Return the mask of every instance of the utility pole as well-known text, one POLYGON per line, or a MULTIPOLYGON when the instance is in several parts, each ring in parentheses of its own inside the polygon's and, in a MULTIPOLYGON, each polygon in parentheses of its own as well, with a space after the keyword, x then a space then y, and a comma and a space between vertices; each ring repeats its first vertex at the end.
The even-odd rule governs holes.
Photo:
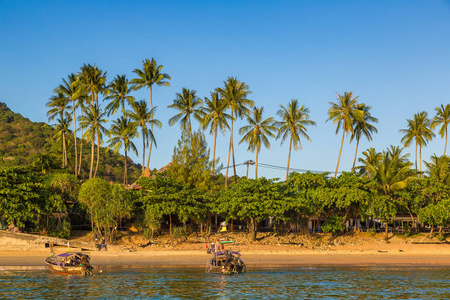
POLYGON ((247 165, 246 178, 247 179, 248 179, 248 175, 249 165, 255 165, 255 162, 251 160, 249 160, 245 162, 246 163, 243 163, 247 165))

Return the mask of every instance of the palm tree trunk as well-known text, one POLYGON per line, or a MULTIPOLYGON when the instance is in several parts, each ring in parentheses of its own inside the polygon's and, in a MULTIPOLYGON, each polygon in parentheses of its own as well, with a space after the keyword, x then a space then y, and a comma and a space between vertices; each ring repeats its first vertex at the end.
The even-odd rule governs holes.
POLYGON ((286 176, 286 180, 288 179, 289 169, 290 163, 291 151, 293 138, 291 133, 290 144, 288 158, 287 169, 286 176))
POLYGON ((354 171, 355 167, 355 166, 357 155, 359 144, 359 139, 357 139, 357 141, 355 153, 353 164, 352 168, 352 172, 354 171))
MULTIPOLYGON (((83 137, 83 126, 80 127, 81 131, 80 148, 79 161, 78 174, 81 174, 82 155, 83 137)), ((81 117, 83 117, 83 111, 80 107, 81 113, 81 117)))
POLYGON ((445 140, 444 155, 443 153, 444 157, 446 155, 447 141, 448 136, 447 135, 447 126, 445 129, 445 140))
POLYGON ((215 165, 215 155, 216 147, 217 131, 217 126, 216 124, 214 134, 214 138, 213 155, 213 160, 211 174, 211 179, 212 185, 214 182, 215 165))
POLYGON ((63 132, 62 137, 62 167, 64 170, 65 166, 65 161, 66 163, 65 154, 65 135, 63 132))
POLYGON ((418 144, 416 140, 415 145, 415 166, 416 172, 418 170, 417 167, 417 148, 418 144))
POLYGON ((421 146, 419 146, 419 167, 421 173, 421 146))
POLYGON ((93 178, 92 177, 93 170, 94 158, 95 145, 94 143, 95 137, 93 133, 91 141, 91 155, 90 172, 89 179, 93 178))
MULTIPOLYGON (((228 183, 228 174, 230 158, 233 141, 233 119, 231 119, 230 134, 230 139, 229 150, 227 162, 227 166, 225 180, 225 189, 227 189, 228 183)), ((233 115, 233 109, 231 109, 231 115, 233 115)))
POLYGON ((190 138, 191 144, 192 142, 192 130, 191 123, 190 114, 188 114, 189 129, 190 138))
POLYGON ((144 175, 145 169, 145 137, 144 130, 145 130, 143 127, 142 131, 143 139, 143 150, 142 161, 143 159, 142 168, 142 175, 144 175))
POLYGON ((78 168, 77 157, 77 144, 76 127, 76 123, 75 106, 75 100, 73 100, 73 112, 74 130, 73 134, 74 136, 74 142, 75 157, 74 167, 75 177, 76 179, 78 174, 77 170, 78 168))
POLYGON ((232 144, 232 155, 233 165, 234 177, 234 181, 236 185, 237 183, 236 168, 235 160, 234 149, 234 144, 232 144))
POLYGON ((99 163, 99 159, 100 145, 100 132, 98 132, 97 135, 97 157, 96 166, 94 174, 94 179, 96 176, 97 172, 99 163))
POLYGON ((125 155, 124 170, 124 184, 127 184, 127 151, 125 147, 125 155))
POLYGON ((258 179, 257 172, 258 174, 258 158, 260 149, 258 148, 257 147, 256 154, 256 158, 255 173, 255 179, 258 179))
MULTIPOLYGON (((154 140, 150 139, 149 151, 148 155, 147 164, 147 168, 149 168, 150 157, 151 155, 153 141, 154 140)), ((150 110, 154 109, 153 108, 152 101, 152 86, 150 86, 150 110)), ((153 135, 153 114, 151 117, 151 131, 153 135)))
POLYGON ((343 144, 345 136, 345 131, 343 130, 342 140, 341 143, 338 159, 337 165, 334 176, 336 178, 340 162, 341 155, 343 146, 343 144))

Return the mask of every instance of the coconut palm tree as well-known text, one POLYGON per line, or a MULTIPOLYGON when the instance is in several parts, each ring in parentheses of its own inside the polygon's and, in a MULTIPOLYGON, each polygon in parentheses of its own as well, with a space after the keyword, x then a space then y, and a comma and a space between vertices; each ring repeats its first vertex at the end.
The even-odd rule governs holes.
MULTIPOLYGON (((250 113, 249 107, 254 107, 254 101, 247 99, 247 98, 251 93, 247 84, 238 80, 234 77, 229 77, 224 83, 224 87, 217 90, 228 103, 228 105, 231 111, 230 114, 233 118, 242 118, 250 113)), ((235 182, 237 183, 235 163, 234 149, 233 138, 233 131, 234 119, 231 119, 230 128, 230 140, 225 180, 225 188, 227 188, 228 180, 228 174, 230 159, 230 154, 232 155, 234 176, 235 182)))
POLYGON ((402 189, 406 187, 409 180, 415 177, 415 172, 411 168, 412 163, 407 160, 408 155, 402 155, 403 148, 390 146, 392 147, 386 151, 383 151, 381 159, 376 167, 376 172, 374 178, 379 185, 383 194, 388 195, 394 191, 402 189))
POLYGON ((67 116, 60 116, 57 120, 57 124, 54 125, 55 131, 56 129, 54 136, 58 141, 62 140, 62 168, 66 168, 68 164, 67 156, 66 137, 67 135, 71 133, 69 129, 71 120, 71 118, 70 114, 65 115, 67 116))
POLYGON ((415 167, 417 171, 417 149, 419 146, 419 153, 420 172, 421 170, 421 149, 426 146, 428 142, 432 140, 435 135, 431 129, 431 122, 426 112, 423 111, 415 114, 413 119, 407 119, 408 124, 406 129, 401 129, 400 132, 404 134, 403 138, 401 140, 405 147, 409 146, 414 139, 415 143, 415 167))
POLYGON ((281 146, 288 136, 290 137, 289 151, 286 176, 286 180, 287 180, 289 172, 290 161, 292 145, 294 148, 294 150, 302 149, 300 137, 304 137, 307 141, 311 141, 310 137, 308 136, 306 126, 310 125, 314 126, 317 124, 309 119, 309 109, 304 106, 299 107, 298 99, 291 99, 291 102, 289 103, 287 108, 280 104, 280 110, 278 110, 277 114, 281 119, 283 121, 276 122, 273 124, 279 128, 277 139, 281 137, 281 146))
POLYGON ((445 144, 443 156, 444 155, 445 157, 446 153, 447 143, 448 137, 448 133, 447 129, 450 122, 450 104, 445 105, 445 107, 442 103, 441 106, 435 108, 436 114, 433 119, 431 124, 431 128, 432 130, 436 127, 440 125, 442 125, 438 133, 443 139, 445 135, 445 144))
POLYGON ((137 131, 137 123, 130 121, 130 119, 122 116, 118 119, 114 121, 109 131, 109 136, 112 137, 108 140, 109 146, 113 148, 116 153, 123 147, 125 152, 124 161, 124 184, 127 184, 127 154, 129 150, 133 151, 137 156, 138 154, 137 149, 132 140, 136 137, 139 137, 139 133, 137 131))
POLYGON ((76 130, 77 132, 76 114, 76 110, 79 105, 79 100, 85 92, 81 88, 80 83, 76 74, 72 73, 68 75, 67 80, 62 78, 63 83, 58 86, 55 90, 56 93, 60 92, 70 99, 72 102, 72 116, 73 124, 74 130, 73 128, 74 144, 74 151, 75 155, 74 166, 75 177, 79 176, 78 175, 77 146, 77 137, 76 130))
POLYGON ((369 149, 361 153, 363 157, 358 159, 362 166, 358 166, 354 168, 358 170, 359 170, 360 174, 365 177, 368 178, 373 178, 375 175, 377 166, 381 160, 381 157, 382 153, 378 152, 376 152, 375 148, 369 148, 369 149))
POLYGON ((213 183, 215 171, 215 161, 216 145, 217 133, 220 128, 221 133, 225 133, 225 130, 230 128, 227 121, 232 119, 232 116, 225 112, 228 107, 228 104, 224 98, 217 92, 211 92, 210 99, 205 96, 204 103, 205 105, 202 109, 200 113, 201 117, 201 126, 203 130, 210 126, 210 134, 214 134, 213 158, 212 162, 211 177, 212 183, 213 183))
POLYGON ((357 109, 358 109, 364 113, 363 118, 359 120, 357 119, 354 120, 353 128, 353 132, 350 138, 350 143, 356 138, 356 146, 355 155, 352 168, 352 172, 355 168, 356 161, 360 138, 364 135, 368 141, 372 141, 372 133, 378 133, 377 128, 369 123, 378 123, 378 119, 374 117, 370 114, 371 107, 363 103, 357 105, 357 109))
POLYGON ((148 128, 148 124, 154 124, 156 127, 161 128, 162 124, 159 120, 153 118, 156 111, 157 107, 156 105, 152 110, 148 110, 147 104, 144 99, 133 103, 132 108, 133 106, 133 111, 128 111, 127 116, 131 117, 131 120, 136 122, 137 126, 141 127, 142 136, 143 142, 143 148, 142 161, 143 159, 142 169, 143 175, 145 168, 145 154, 146 146, 148 146, 149 142, 155 144, 155 148, 157 146, 155 138, 151 128, 148 128))
POLYGON ((250 114, 247 118, 249 124, 239 129, 239 134, 244 135, 239 144, 245 141, 249 144, 248 150, 256 151, 255 179, 259 178, 257 177, 258 166, 258 156, 262 145, 263 145, 270 150, 270 145, 268 137, 272 137, 275 138, 275 134, 273 134, 278 132, 278 128, 272 124, 274 124, 273 116, 263 120, 262 116, 264 108, 262 107, 254 107, 250 114))
POLYGON ((106 88, 106 73, 99 69, 96 65, 85 64, 81 69, 80 75, 80 83, 81 87, 87 91, 91 98, 91 102, 90 105, 93 106, 94 104, 98 106, 98 94, 103 93, 107 94, 109 92, 106 88))
POLYGON ((90 172, 89 179, 95 177, 98 167, 100 144, 102 140, 102 134, 106 133, 106 128, 102 125, 108 122, 105 118, 106 114, 101 108, 94 104, 95 105, 86 107, 85 115, 80 117, 80 125, 87 129, 84 135, 86 139, 90 140, 91 144, 91 153, 90 172), (95 141, 97 138, 97 162, 95 172, 93 175, 94 168, 93 170, 94 159, 95 141))
POLYGON ((335 172, 334 177, 336 177, 338 171, 345 135, 346 134, 353 133, 353 126, 354 120, 363 120, 363 112, 359 110, 357 104, 357 100, 359 96, 353 97, 353 92, 345 92, 342 96, 337 93, 337 103, 329 102, 331 106, 328 112, 328 116, 327 122, 332 120, 334 124, 337 124, 336 133, 337 135, 342 126, 342 139, 339 154, 337 165, 335 172))
POLYGON ((436 178, 438 181, 448 185, 449 183, 450 185, 450 157, 444 155, 440 157, 439 157, 434 154, 434 155, 430 157, 430 161, 429 163, 425 161, 425 165, 427 168, 427 172, 428 176, 432 178, 436 178))
POLYGON ((117 75, 113 80, 108 86, 109 90, 109 95, 104 100, 110 100, 110 103, 106 106, 105 110, 106 110, 109 116, 116 113, 120 107, 124 117, 126 112, 125 107, 125 101, 130 105, 134 104, 135 98, 128 94, 132 91, 129 87, 129 82, 125 75, 117 75))
POLYGON ((49 121, 53 121, 54 119, 58 117, 63 118, 67 117, 68 114, 69 116, 69 110, 73 108, 69 105, 69 98, 64 95, 63 93, 59 92, 57 92, 57 94, 51 97, 47 103, 46 106, 50 108, 47 112, 47 116, 49 120, 49 121))
MULTIPOLYGON (((152 60, 146 59, 142 62, 143 66, 142 70, 136 69, 133 71, 138 77, 130 81, 136 91, 144 87, 149 89, 150 93, 150 112, 153 108, 152 99, 152 88, 155 83, 158 86, 170 86, 169 80, 172 78, 167 74, 162 72, 163 65, 157 65, 157 64, 153 57, 152 60)), ((148 156, 147 163, 147 168, 149 168, 149 165, 152 147, 152 143, 150 143, 148 156)), ((153 132, 153 123, 151 123, 151 132, 153 132)))
POLYGON ((184 132, 189 133, 191 139, 192 137, 191 115, 193 115, 197 120, 201 121, 201 115, 200 117, 201 107, 203 101, 196 95, 196 91, 185 88, 183 88, 181 93, 176 93, 176 97, 173 101, 173 104, 169 105, 168 108, 173 108, 181 112, 169 119, 169 125, 172 126, 179 121, 180 123, 180 127, 184 132))

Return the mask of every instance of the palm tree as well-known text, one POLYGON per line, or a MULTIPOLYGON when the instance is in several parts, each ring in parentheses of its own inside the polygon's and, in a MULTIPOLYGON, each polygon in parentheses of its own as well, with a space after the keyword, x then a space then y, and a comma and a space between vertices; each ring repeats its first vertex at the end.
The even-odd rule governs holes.
POLYGON ((361 175, 367 178, 372 178, 375 176, 377 167, 381 160, 382 154, 383 153, 377 152, 376 152, 375 148, 369 148, 369 149, 363 152, 362 151, 363 158, 359 158, 358 161, 363 165, 355 167, 355 169, 359 169, 361 171, 359 171, 361 175))
POLYGON ((445 144, 443 156, 444 155, 445 157, 446 153, 448 135, 447 128, 450 122, 450 104, 445 105, 445 106, 441 104, 441 106, 435 108, 436 114, 436 115, 433 119, 431 125, 431 129, 433 129, 439 125, 443 124, 442 125, 438 133, 443 139, 445 135, 445 144))
POLYGON ((201 119, 200 114, 201 110, 200 106, 202 105, 203 101, 196 95, 196 91, 185 88, 183 88, 181 93, 176 93, 176 97, 173 101, 173 104, 169 105, 168 108, 173 108, 181 112, 169 119, 169 125, 172 126, 180 120, 180 127, 184 132, 189 133, 191 139, 192 137, 191 114, 200 121, 201 119))
POLYGON ((239 144, 245 141, 249 144, 248 150, 256 151, 255 179, 257 179, 258 163, 258 157, 262 144, 267 148, 270 149, 270 144, 267 137, 271 137, 275 138, 275 134, 278 130, 278 127, 273 126, 274 122, 273 117, 270 117, 264 120, 263 120, 262 116, 264 107, 254 107, 250 115, 246 118, 249 124, 239 129, 239 134, 244 135, 239 144))
POLYGON ((131 119, 137 123, 137 126, 141 127, 143 142, 143 148, 142 161, 143 159, 142 169, 143 175, 145 168, 145 150, 149 143, 153 143, 157 146, 153 133, 151 129, 146 126, 149 124, 154 124, 156 127, 161 128, 162 124, 159 120, 153 118, 156 111, 157 107, 153 107, 153 109, 149 111, 147 107, 147 103, 143 100, 133 102, 132 108, 133 106, 133 111, 129 111, 127 114, 131 119))
POLYGON ((430 157, 431 161, 429 163, 425 161, 425 166, 426 166, 428 170, 427 172, 430 178, 436 178, 438 181, 448 185, 450 182, 450 159, 449 157, 444 155, 440 157, 439 157, 434 154, 434 155, 430 157))
POLYGON ((213 184, 215 170, 215 159, 216 145, 217 133, 220 128, 221 132, 225 133, 225 130, 230 128, 227 121, 232 119, 232 116, 226 113, 225 111, 228 107, 228 103, 223 99, 217 91, 215 92, 211 92, 211 96, 209 100, 206 96, 204 100, 205 105, 202 109, 201 114, 202 118, 201 123, 202 129, 207 129, 205 128, 210 127, 210 134, 214 134, 213 160, 212 161, 211 178, 213 184))
POLYGON ((90 95, 91 101, 90 105, 93 106, 94 104, 98 106, 98 94, 103 93, 107 94, 108 92, 106 88, 106 73, 99 69, 96 65, 85 64, 81 69, 80 75, 80 83, 81 87, 87 91, 90 95))
POLYGON ((301 136, 305 138, 309 141, 311 141, 310 137, 308 136, 306 126, 311 125, 315 126, 317 124, 309 119, 309 109, 304 106, 299 107, 298 99, 291 99, 291 101, 286 109, 283 105, 280 105, 281 110, 278 110, 277 115, 281 117, 282 121, 277 122, 273 125, 279 127, 279 131, 277 137, 277 139, 281 137, 281 146, 288 136, 290 136, 290 141, 288 159, 286 176, 286 180, 287 180, 289 172, 290 161, 292 145, 294 148, 294 150, 302 149, 300 138, 301 136))
POLYGON ((431 122, 426 112, 422 111, 414 115, 414 119, 407 119, 408 124, 406 129, 401 129, 400 132, 405 134, 401 140, 405 147, 408 147, 414 138, 415 144, 415 167, 417 171, 417 147, 419 146, 420 155, 419 159, 420 165, 420 172, 421 170, 421 151, 422 147, 426 146, 429 141, 435 136, 431 129, 431 122))
POLYGON ((80 117, 80 125, 87 129, 84 135, 87 139, 91 141, 91 155, 90 172, 89 179, 95 177, 98 167, 99 156, 100 146, 102 135, 106 130, 103 124, 107 123, 108 119, 104 119, 106 112, 102 111, 96 104, 92 106, 88 106, 85 111, 86 115, 80 117), (97 136, 97 162, 95 172, 93 177, 93 168, 94 158, 95 142, 97 136))
POLYGON ((56 117, 64 118, 68 115, 69 115, 68 111, 72 108, 69 104, 69 98, 66 97, 63 93, 59 92, 57 92, 57 94, 51 97, 47 103, 46 106, 50 108, 47 112, 47 116, 49 120, 49 121, 53 121, 56 117))
POLYGON ((359 96, 353 97, 353 92, 345 92, 343 96, 337 94, 338 103, 329 102, 331 106, 328 112, 328 117, 327 121, 332 120, 334 124, 337 124, 336 133, 337 135, 341 127, 343 132, 337 165, 335 172, 334 177, 336 177, 338 171, 344 140, 346 133, 353 133, 353 126, 354 120, 362 120, 363 116, 363 112, 359 110, 357 104, 357 100, 359 96))
POLYGON ((109 85, 109 95, 104 99, 112 101, 107 105, 105 109, 109 116, 116 113, 120 106, 123 116, 125 116, 125 101, 130 105, 134 104, 135 98, 128 94, 132 91, 129 88, 129 82, 125 75, 117 75, 109 85))
POLYGON ((74 163, 74 167, 75 177, 79 176, 78 175, 78 171, 77 150, 77 137, 76 133, 77 129, 76 118, 76 109, 79 105, 79 100, 84 93, 80 86, 78 78, 74 73, 70 73, 67 80, 62 77, 63 83, 58 86, 55 90, 55 92, 60 92, 70 99, 72 102, 72 117, 74 129, 73 128, 75 157, 74 163))
MULTIPOLYGON (((242 118, 248 115, 250 111, 248 107, 253 107, 255 103, 251 100, 247 99, 248 95, 252 93, 249 91, 249 87, 245 83, 240 81, 233 77, 229 77, 224 83, 224 87, 217 90, 221 95, 228 103, 228 105, 231 111, 230 115, 234 118, 242 118)), ((230 134, 230 142, 227 163, 225 183, 225 188, 227 188, 228 182, 228 174, 230 159, 230 154, 232 154, 234 175, 235 183, 237 183, 235 163, 234 149, 233 140, 233 124, 234 119, 231 119, 230 134)))
MULTIPOLYGON (((101 93, 107 95, 109 92, 106 86, 106 73, 99 69, 96 65, 85 64, 81 69, 80 75, 80 85, 82 89, 86 90, 86 94, 90 95, 91 100, 89 104, 91 112, 100 111, 100 107, 98 103, 98 95, 101 93)), ((100 131, 93 131, 94 135, 99 134, 96 139, 100 141, 101 135, 100 131)), ((98 145, 97 161, 96 170, 97 172, 99 157, 99 149, 100 145, 98 145)), ((93 176, 90 174, 90 178, 93 176)), ((94 143, 94 140, 91 142, 94 143)), ((92 166, 91 171, 92 173, 92 166)), ((81 159, 80 162, 81 165, 81 159)), ((92 165, 92 159, 91 162, 92 165)))
POLYGON ((68 164, 67 155, 66 139, 66 135, 71 133, 70 132, 69 128, 70 126, 71 118, 70 114, 65 115, 67 116, 60 116, 57 120, 57 124, 53 125, 56 131, 53 137, 59 140, 57 141, 62 140, 62 168, 66 168, 68 164))
POLYGON ((353 128, 353 132, 350 139, 350 143, 354 138, 357 141, 356 146, 355 155, 352 168, 352 172, 355 168, 355 165, 359 144, 360 139, 363 134, 366 137, 368 141, 372 140, 372 132, 378 133, 377 128, 369 123, 371 122, 378 123, 378 118, 372 117, 370 113, 371 107, 363 103, 358 105, 357 104, 357 108, 364 113, 363 118, 359 120, 358 118, 354 120, 353 128))
MULTIPOLYGON (((150 93, 150 110, 154 109, 153 108, 152 99, 152 87, 154 83, 158 86, 170 86, 169 80, 172 78, 167 74, 162 72, 163 65, 157 65, 157 64, 153 57, 151 60, 147 59, 143 61, 142 60, 143 66, 142 70, 136 69, 133 71, 138 77, 134 79, 130 82, 135 90, 138 90, 145 87, 149 89, 150 93)), ((147 162, 147 168, 149 168, 149 165, 152 147, 152 143, 150 143, 149 152, 147 162)), ((151 123, 151 130, 153 133, 153 123, 151 123)))
POLYGON ((109 136, 111 137, 108 141, 110 147, 113 147, 115 152, 117 153, 119 149, 123 147, 125 152, 124 165, 124 184, 127 184, 127 153, 129 150, 133 151, 137 156, 138 154, 137 149, 132 140, 132 138, 139 137, 139 133, 137 131, 137 123, 131 121, 127 118, 122 116, 118 119, 114 121, 109 132, 109 136))

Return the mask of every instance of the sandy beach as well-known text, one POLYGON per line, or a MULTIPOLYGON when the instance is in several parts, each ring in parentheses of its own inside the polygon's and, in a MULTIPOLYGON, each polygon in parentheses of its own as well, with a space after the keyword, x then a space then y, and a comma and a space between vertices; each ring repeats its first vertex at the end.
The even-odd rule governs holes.
MULTIPOLYGON (((368 244, 348 246, 337 246, 324 250, 307 250, 297 246, 287 245, 243 245, 238 247, 242 254, 242 258, 249 267, 271 267, 294 266, 304 267, 313 266, 416 266, 450 267, 450 244, 411 244, 394 242, 387 244, 368 244)), ((203 244, 183 244, 176 247, 165 248, 153 247, 147 247, 141 250, 134 250, 120 246, 112 246, 106 251, 90 251, 91 263, 96 266, 153 267, 203 267, 210 256, 206 252, 203 244)), ((32 249, 30 250, 0 250, 0 269, 10 269, 16 267, 34 266, 35 267, 44 266, 44 260, 49 254, 48 249, 32 249)), ((67 251, 67 247, 58 247, 54 249, 57 254, 67 251)))

